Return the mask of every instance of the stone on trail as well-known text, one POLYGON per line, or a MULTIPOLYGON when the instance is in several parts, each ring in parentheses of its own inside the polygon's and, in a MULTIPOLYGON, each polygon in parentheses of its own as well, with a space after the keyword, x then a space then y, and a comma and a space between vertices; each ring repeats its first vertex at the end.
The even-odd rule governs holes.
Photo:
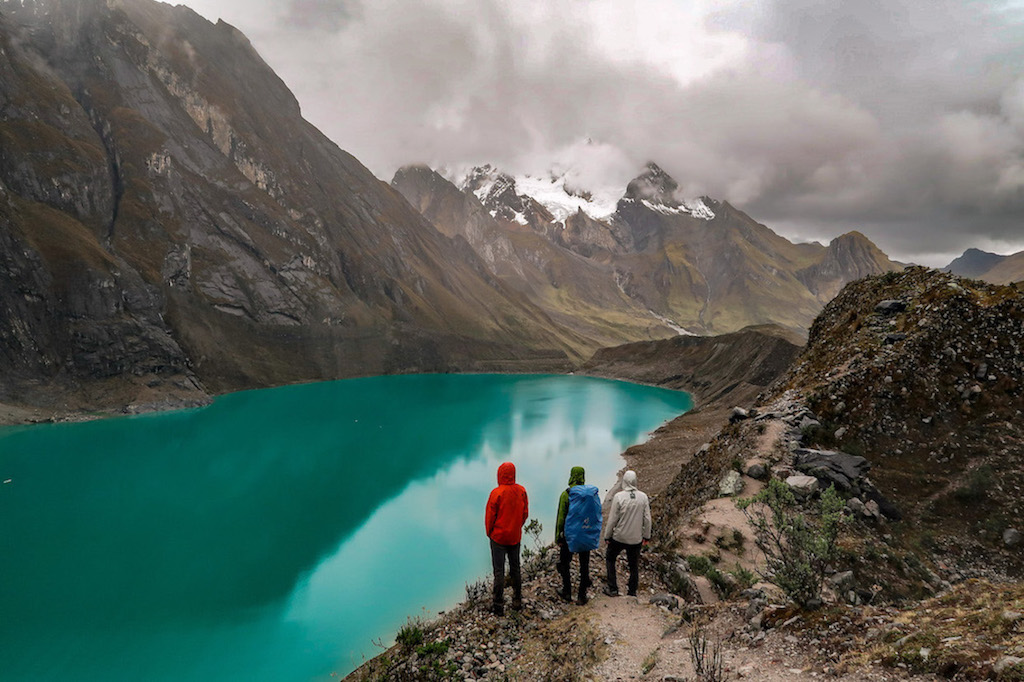
POLYGON ((756 480, 763 481, 769 479, 769 472, 766 466, 762 462, 754 461, 748 463, 746 467, 746 475, 756 480))
POLYGON ((722 479, 719 486, 719 496, 726 497, 737 495, 743 491, 745 485, 740 473, 734 470, 730 470, 722 479))
POLYGON ((679 606, 679 599, 674 595, 666 593, 659 593, 650 597, 649 603, 661 606, 665 606, 671 610, 676 610, 679 606))

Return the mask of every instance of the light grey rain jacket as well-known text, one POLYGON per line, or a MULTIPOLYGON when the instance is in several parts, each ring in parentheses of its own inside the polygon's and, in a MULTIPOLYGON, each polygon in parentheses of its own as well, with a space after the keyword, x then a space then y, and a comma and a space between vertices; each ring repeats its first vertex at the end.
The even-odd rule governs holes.
POLYGON ((621 543, 633 545, 650 539, 652 526, 650 507, 648 496, 636 488, 637 478, 636 473, 630 470, 625 472, 622 479, 622 490, 613 497, 606 526, 605 539, 613 539, 621 543))

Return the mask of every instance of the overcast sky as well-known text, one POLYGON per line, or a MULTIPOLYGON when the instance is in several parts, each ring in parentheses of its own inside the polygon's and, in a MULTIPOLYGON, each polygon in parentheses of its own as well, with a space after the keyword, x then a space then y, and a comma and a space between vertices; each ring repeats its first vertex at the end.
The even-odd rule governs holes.
POLYGON ((673 174, 687 195, 726 199, 789 238, 824 240, 858 228, 895 258, 942 266, 969 246, 1005 253, 1024 250, 1024 7, 1021 3, 941 0, 767 0, 763 1, 605 0, 185 0, 186 4, 213 21, 221 18, 241 29, 299 98, 305 117, 386 181, 401 164, 420 162, 454 168, 487 161, 514 172, 543 172, 555 163, 580 165, 591 182, 623 186, 651 159, 673 174))

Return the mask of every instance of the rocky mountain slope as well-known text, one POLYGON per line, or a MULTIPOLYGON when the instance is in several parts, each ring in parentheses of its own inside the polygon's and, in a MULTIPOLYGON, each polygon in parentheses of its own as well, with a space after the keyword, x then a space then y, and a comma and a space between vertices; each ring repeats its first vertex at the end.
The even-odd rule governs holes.
POLYGON ((718 493, 718 477, 736 460, 759 464, 783 477, 812 469, 823 483, 836 482, 846 498, 861 497, 851 508, 857 516, 867 501, 877 504, 867 517, 887 526, 891 555, 908 557, 897 562, 905 573, 893 574, 870 562, 855 565, 864 580, 874 579, 892 599, 937 590, 939 580, 919 567, 931 566, 948 580, 996 574, 1020 577, 1024 571, 1019 531, 1024 505, 1024 475, 1019 462, 1024 449, 1024 294, 1014 287, 990 285, 915 266, 902 272, 867 278, 848 285, 823 311, 812 326, 807 346, 791 371, 758 399, 754 419, 742 420, 724 429, 690 464, 709 473, 703 480, 680 474, 660 502, 666 513, 682 513, 718 493), (863 468, 850 482, 834 481, 807 463, 808 452, 843 453, 842 458, 863 468), (870 469, 870 485, 857 481, 870 469))
POLYGON ((731 205, 705 197, 690 199, 679 197, 678 182, 653 162, 613 200, 607 191, 596 194, 573 184, 568 176, 514 177, 486 165, 472 170, 456 184, 426 168, 414 166, 400 169, 391 184, 443 232, 464 236, 484 258, 498 278, 521 291, 554 318, 585 336, 599 335, 597 346, 677 333, 714 334, 735 331, 750 325, 775 323, 803 333, 823 304, 832 298, 845 283, 867 275, 900 269, 861 233, 851 232, 836 239, 828 246, 791 243, 731 205), (497 261, 498 254, 517 263, 530 263, 531 269, 505 267, 497 261), (600 321, 603 312, 611 317, 611 323, 600 321))
POLYGON ((997 284, 1007 284, 1015 282, 1024 281, 1024 252, 1020 252, 1006 256, 983 251, 971 247, 942 270, 961 276, 976 279, 981 279, 997 284))
POLYGON ((1024 252, 1020 252, 1006 256, 999 262, 982 274, 979 278, 998 284, 1006 284, 1024 281, 1024 252))
POLYGON ((584 373, 685 390, 695 395, 697 405, 748 404, 764 389, 785 372, 802 348, 802 339, 790 330, 774 325, 763 325, 713 337, 680 336, 649 342, 638 342, 600 350, 579 368, 584 373))
POLYGON ((581 342, 496 278, 464 239, 444 237, 396 193, 302 119, 296 99, 237 30, 222 22, 214 25, 184 7, 143 0, 5 0, 0 5, 0 243, 0 400, 42 404, 59 400, 117 404, 175 393, 186 400, 212 392, 297 381, 401 371, 566 366, 565 352, 581 342))

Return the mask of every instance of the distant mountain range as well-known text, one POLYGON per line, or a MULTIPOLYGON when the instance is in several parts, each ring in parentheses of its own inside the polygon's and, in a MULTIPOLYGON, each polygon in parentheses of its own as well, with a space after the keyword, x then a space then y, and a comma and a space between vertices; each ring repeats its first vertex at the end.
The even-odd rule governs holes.
POLYGON ((988 281, 997 284, 1008 284, 1024 280, 1024 251, 1009 255, 1000 255, 973 248, 967 250, 959 257, 941 270, 966 277, 988 281))
POLYGON ((561 324, 603 346, 678 333, 711 334, 731 332, 752 325, 775 323, 804 333, 819 310, 850 280, 902 268, 859 232, 849 232, 827 245, 792 243, 728 203, 707 197, 680 198, 676 180, 652 162, 613 199, 607 190, 599 194, 574 185, 564 176, 514 177, 490 166, 477 167, 462 178, 448 178, 424 165, 400 168, 391 184, 445 235, 465 238, 499 279, 523 294, 561 324))

